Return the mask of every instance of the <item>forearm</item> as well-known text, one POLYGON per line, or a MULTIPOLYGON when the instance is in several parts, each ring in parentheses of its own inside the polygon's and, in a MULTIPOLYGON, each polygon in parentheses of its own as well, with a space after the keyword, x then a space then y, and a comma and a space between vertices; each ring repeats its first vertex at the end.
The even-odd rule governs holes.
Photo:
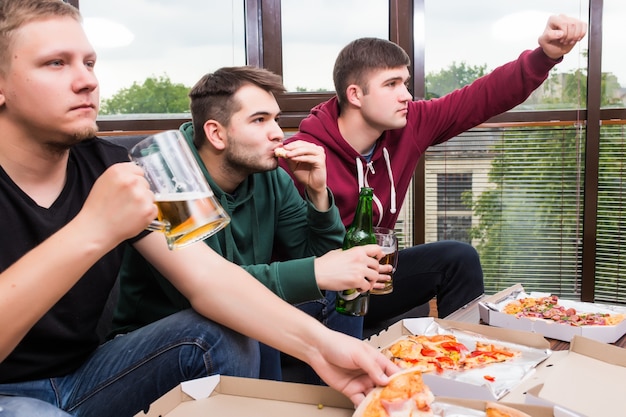
POLYGON ((317 210, 322 211, 326 211, 330 208, 331 204, 331 200, 329 197, 329 191, 327 186, 320 190, 314 190, 307 186, 306 189, 306 195, 308 199, 314 206, 317 210))
POLYGON ((225 273, 229 280, 212 280, 209 291, 197 291, 198 296, 191 299, 194 309, 205 316, 239 332, 311 364, 313 357, 319 354, 318 349, 318 342, 328 330, 321 323, 277 297, 257 281, 241 273, 244 271, 231 264, 219 274, 225 273), (235 287, 240 290, 234 292, 235 287))
POLYGON ((0 274, 0 326, 2 333, 0 340, 0 361, 5 359, 38 320, 66 293, 70 290, 89 268, 101 257, 113 247, 113 242, 109 240, 99 239, 95 233, 85 233, 85 230, 90 230, 90 226, 82 222, 78 217, 45 241, 30 251, 0 274))
POLYGON ((228 261, 201 242, 177 251, 169 251, 161 236, 147 236, 134 245, 187 299, 195 310, 206 317, 303 360, 310 360, 311 342, 318 339, 320 333, 329 332, 322 324, 279 298, 252 276, 240 267, 228 261))

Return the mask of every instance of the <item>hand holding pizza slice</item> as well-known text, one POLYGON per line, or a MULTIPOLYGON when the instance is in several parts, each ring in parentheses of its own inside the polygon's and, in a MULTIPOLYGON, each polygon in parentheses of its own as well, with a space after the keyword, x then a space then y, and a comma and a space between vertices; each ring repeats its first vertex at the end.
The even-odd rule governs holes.
POLYGON ((356 410, 352 417, 403 417, 407 416, 418 417, 432 417, 434 416, 431 406, 434 400, 434 396, 427 385, 423 382, 420 370, 411 369, 397 373, 392 376, 390 381, 387 386, 376 388, 369 393, 365 399, 356 410))

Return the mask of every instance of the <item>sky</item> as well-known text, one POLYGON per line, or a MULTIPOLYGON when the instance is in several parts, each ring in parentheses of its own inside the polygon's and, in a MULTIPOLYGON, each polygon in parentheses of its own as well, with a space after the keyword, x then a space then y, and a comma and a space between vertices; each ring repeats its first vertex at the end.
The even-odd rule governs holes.
MULTIPOLYGON (((172 81, 191 86, 204 74, 225 66, 245 64, 243 14, 243 0, 79 0, 86 31, 98 54, 96 72, 101 83, 101 96, 105 98, 150 76, 168 76, 172 81)), ((416 23, 419 36, 426 36, 426 74, 446 68, 453 62, 471 65, 487 65, 488 70, 514 59, 524 50, 536 47, 538 37, 543 31, 549 15, 562 13, 586 20, 587 0, 450 0, 426 0, 426 23, 416 23)), ((289 91, 301 87, 311 90, 322 88, 332 89, 332 69, 335 57, 342 47, 353 39, 364 36, 387 37, 387 0, 282 0, 284 81, 289 91)), ((615 74, 622 85, 626 87, 626 59, 620 48, 626 37, 626 3, 622 0, 605 0, 603 52, 607 55, 603 63, 603 71, 615 74)), ((557 67, 564 72, 585 66, 586 37, 557 67)))

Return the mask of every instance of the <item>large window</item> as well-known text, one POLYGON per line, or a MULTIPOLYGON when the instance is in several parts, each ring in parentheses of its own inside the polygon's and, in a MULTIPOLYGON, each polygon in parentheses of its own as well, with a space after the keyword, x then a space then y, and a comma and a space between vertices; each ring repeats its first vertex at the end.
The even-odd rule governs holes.
MULTIPOLYGON (((102 82, 103 99, 148 77, 167 77, 175 85, 189 86, 203 74, 224 65, 257 64, 282 75, 290 92, 277 98, 282 110, 281 125, 292 133, 313 106, 332 96, 332 64, 341 47, 358 36, 375 36, 389 39, 403 47, 412 58, 410 88, 416 98, 439 96, 517 57, 523 50, 534 48, 550 14, 568 14, 589 22, 588 36, 552 71, 548 80, 525 103, 444 144, 429 149, 418 169, 396 226, 405 245, 452 238, 471 242, 481 253, 489 293, 515 283, 589 301, 626 302, 622 275, 626 264, 626 244, 621 237, 626 224, 626 195, 625 140, 626 55, 622 53, 625 34, 626 3, 620 0, 545 0, 511 1, 421 0, 315 1, 281 0, 180 1, 148 0, 140 2, 68 0, 81 8, 90 32, 96 23, 106 29, 108 46, 94 39, 99 55, 97 72, 102 82)), ((99 124, 103 130, 131 130, 175 128, 186 115, 123 115, 103 116, 99 124)))

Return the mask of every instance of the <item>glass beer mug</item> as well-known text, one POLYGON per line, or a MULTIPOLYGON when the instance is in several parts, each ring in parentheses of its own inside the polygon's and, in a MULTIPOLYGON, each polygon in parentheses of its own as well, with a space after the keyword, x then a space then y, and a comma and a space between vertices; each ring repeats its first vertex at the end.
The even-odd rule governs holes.
POLYGON ((207 238, 222 229, 230 222, 230 218, 216 199, 182 133, 177 130, 169 130, 147 137, 130 149, 130 159, 141 167, 155 197, 158 210, 158 218, 149 225, 148 229, 163 232, 170 250, 176 249, 207 238))

